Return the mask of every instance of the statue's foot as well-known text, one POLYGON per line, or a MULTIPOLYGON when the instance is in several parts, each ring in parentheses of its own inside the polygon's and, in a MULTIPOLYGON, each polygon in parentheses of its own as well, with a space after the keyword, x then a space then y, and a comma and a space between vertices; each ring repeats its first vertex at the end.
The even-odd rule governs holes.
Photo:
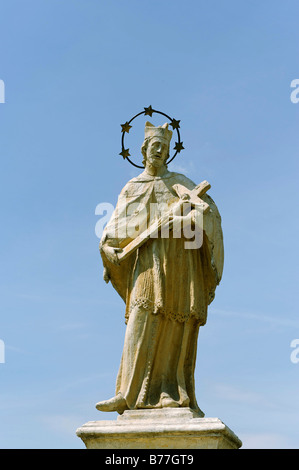
POLYGON ((128 407, 126 401, 120 392, 117 395, 112 398, 111 399, 99 402, 96 404, 96 408, 100 411, 108 412, 111 411, 116 411, 120 414, 122 414, 128 407))
POLYGON ((173 399, 166 393, 163 393, 161 396, 161 404, 162 408, 167 407, 178 407, 180 406, 178 402, 177 402, 173 399))

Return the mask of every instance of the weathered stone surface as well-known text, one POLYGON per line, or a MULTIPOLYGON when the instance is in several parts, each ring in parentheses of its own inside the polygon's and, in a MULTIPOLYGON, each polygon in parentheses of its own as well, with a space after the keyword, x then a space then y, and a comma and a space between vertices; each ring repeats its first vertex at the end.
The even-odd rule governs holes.
POLYGON ((145 138, 141 148, 145 170, 127 183, 120 193, 116 207, 103 233, 100 244, 100 250, 104 268, 104 281, 110 282, 126 304, 125 317, 127 325, 122 356, 116 383, 115 396, 98 402, 95 407, 100 411, 118 412, 120 416, 114 421, 90 421, 77 430, 77 434, 88 448, 119 449, 233 449, 241 447, 241 441, 219 418, 205 418, 197 404, 194 375, 199 328, 206 323, 209 304, 214 300, 216 287, 221 281, 224 258, 223 239, 220 214, 214 201, 206 192, 211 186, 206 180, 197 185, 184 175, 168 171, 167 162, 172 134, 167 125, 155 127, 147 121, 145 128, 145 138))
POLYGON ((96 408, 101 411, 116 411, 121 414, 124 410, 172 407, 189 407, 198 409, 195 393, 194 376, 199 328, 206 323, 208 306, 212 301, 222 276, 224 253, 220 214, 214 201, 206 192, 211 186, 206 180, 198 185, 182 174, 169 172, 166 164, 172 133, 166 125, 155 127, 147 121, 145 128, 145 139, 142 146, 145 169, 139 176, 130 180, 121 191, 115 210, 103 233, 100 244, 100 250, 104 266, 104 279, 111 284, 126 303, 125 317, 127 325, 121 362, 116 382, 115 396, 97 403, 96 408))
POLYGON ((238 449, 242 444, 238 437, 218 418, 204 418, 189 408, 163 408, 158 410, 134 410, 126 411, 114 421, 91 421, 85 424, 77 430, 77 434, 89 449, 238 449))

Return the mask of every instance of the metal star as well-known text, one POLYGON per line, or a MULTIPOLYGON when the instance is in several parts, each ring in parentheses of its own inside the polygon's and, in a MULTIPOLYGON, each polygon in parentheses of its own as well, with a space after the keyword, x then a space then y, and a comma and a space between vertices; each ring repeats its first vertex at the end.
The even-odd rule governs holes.
POLYGON ((145 110, 144 112, 145 116, 148 115, 151 117, 152 117, 152 114, 154 111, 152 108, 151 104, 150 106, 146 108, 145 106, 144 110, 145 110))
POLYGON ((183 144, 183 142, 175 142, 175 145, 174 150, 176 150, 179 154, 180 152, 180 151, 184 149, 183 144))
POLYGON ((129 149, 122 148, 124 149, 121 150, 123 151, 118 154, 120 155, 124 158, 122 159, 126 159, 129 155, 130 157, 129 149))
POLYGON ((130 130, 132 126, 128 124, 130 123, 126 122, 125 124, 121 124, 122 130, 122 132, 125 132, 129 133, 129 129, 130 130))
POLYGON ((169 124, 172 126, 173 130, 180 128, 180 124, 179 126, 180 120, 178 120, 172 119, 171 123, 169 124))

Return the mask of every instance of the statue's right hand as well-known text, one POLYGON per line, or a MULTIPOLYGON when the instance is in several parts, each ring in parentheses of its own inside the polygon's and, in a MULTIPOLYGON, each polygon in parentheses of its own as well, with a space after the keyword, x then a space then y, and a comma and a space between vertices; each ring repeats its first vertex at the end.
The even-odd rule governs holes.
POLYGON ((105 245, 101 247, 101 248, 108 260, 112 263, 117 265, 121 264, 119 262, 118 253, 122 252, 122 249, 120 248, 108 246, 109 245, 105 245))

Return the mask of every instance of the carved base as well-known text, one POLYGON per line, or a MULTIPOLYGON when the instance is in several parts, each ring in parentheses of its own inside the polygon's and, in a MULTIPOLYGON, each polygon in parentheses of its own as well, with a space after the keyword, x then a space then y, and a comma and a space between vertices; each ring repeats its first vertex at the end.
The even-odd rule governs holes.
POLYGON ((161 408, 163 409, 127 410, 114 421, 91 421, 85 424, 76 431, 77 435, 82 439, 87 448, 92 449, 237 449, 241 447, 242 443, 236 435, 218 418, 204 418, 189 408, 161 408))

